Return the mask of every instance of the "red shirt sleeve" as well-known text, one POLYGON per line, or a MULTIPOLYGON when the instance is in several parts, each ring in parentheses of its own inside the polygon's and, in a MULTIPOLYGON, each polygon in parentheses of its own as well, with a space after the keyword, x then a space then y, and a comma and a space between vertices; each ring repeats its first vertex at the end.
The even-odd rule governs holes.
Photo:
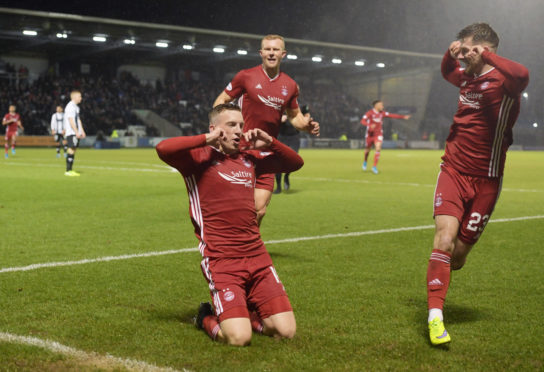
POLYGON ((441 67, 441 71, 444 78, 446 80, 458 87, 460 87, 461 81, 461 77, 463 73, 460 69, 460 65, 458 60, 450 56, 449 49, 445 54, 442 60, 441 67))
POLYGON ((184 175, 190 174, 199 160, 195 155, 191 153, 191 150, 197 148, 202 147, 206 145, 206 134, 201 134, 201 135, 185 137, 174 137, 161 141, 156 147, 159 158, 172 167, 176 168, 184 175))
POLYGON ((298 102, 299 90, 298 84, 295 84, 295 92, 291 98, 287 105, 287 108, 293 110, 298 108, 299 106, 298 102))
POLYGON ((256 173, 260 174, 277 173, 289 173, 300 169, 304 163, 303 159, 293 150, 278 140, 274 138, 267 152, 259 152, 260 155, 256 157, 256 173))
POLYGON ((503 74, 506 79, 504 83, 505 90, 513 96, 517 96, 527 87, 529 80, 529 72, 526 67, 518 63, 488 51, 484 51, 481 56, 484 62, 494 67, 503 74))
POLYGON ((384 116, 389 118, 398 119, 404 119, 404 115, 397 114, 386 112, 384 112, 384 116))
POLYGON ((245 81, 245 76, 244 69, 236 74, 232 80, 227 86, 224 91, 226 93, 231 97, 233 98, 237 98, 241 96, 246 92, 244 83, 245 81))

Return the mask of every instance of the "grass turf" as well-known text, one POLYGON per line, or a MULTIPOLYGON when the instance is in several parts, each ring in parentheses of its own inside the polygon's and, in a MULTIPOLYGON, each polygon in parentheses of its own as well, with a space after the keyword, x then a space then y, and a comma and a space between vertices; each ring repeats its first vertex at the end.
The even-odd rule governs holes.
MULTIPOLYGON (((361 171, 361 152, 352 150, 302 150, 306 165, 291 177, 292 190, 273 197, 261 232, 265 241, 417 226, 418 230, 271 244, 267 245, 293 305, 298 327, 296 339, 281 342, 256 335, 250 348, 237 349, 213 343, 190 323, 199 303, 210 299, 199 266, 200 256, 195 252, 24 271, 0 273, 0 331, 51 340, 85 351, 138 360, 182 370, 436 370, 538 370, 544 368, 543 328, 540 319, 543 305, 544 261, 540 240, 544 219, 490 223, 463 270, 454 273, 445 308, 446 325, 453 338, 449 348, 432 348, 427 340, 425 274, 433 236, 432 223, 432 198, 441 152, 384 150, 377 175, 361 171)), ((20 148, 15 156, 0 161, 0 225, 2 230, 0 269, 49 262, 66 261, 196 247, 196 242, 189 219, 187 195, 181 177, 161 164, 153 150, 78 150, 74 168, 82 174, 79 178, 64 177, 64 160, 54 158, 54 150, 20 148)), ((502 192, 492 219, 544 215, 544 154, 535 152, 510 152, 502 192)), ((0 342, 0 370, 102 370, 117 369, 29 346, 0 342)))

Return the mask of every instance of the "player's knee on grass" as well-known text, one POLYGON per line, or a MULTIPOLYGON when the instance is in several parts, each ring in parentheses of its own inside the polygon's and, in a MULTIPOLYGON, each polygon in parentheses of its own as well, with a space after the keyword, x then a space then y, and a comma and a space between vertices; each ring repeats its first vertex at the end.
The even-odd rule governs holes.
POLYGON ((296 320, 290 303, 287 296, 280 296, 274 298, 266 303, 261 305, 258 310, 262 317, 263 327, 263 333, 266 335, 278 338, 285 338, 290 339, 294 337, 296 333, 296 320))
POLYGON ((248 318, 234 318, 232 319, 227 319, 221 322, 221 334, 225 342, 230 345, 235 346, 245 346, 249 345, 251 341, 252 333, 251 325, 248 318))
POLYGON ((295 336, 296 332, 296 322, 292 311, 288 313, 278 314, 269 318, 263 320, 264 329, 266 334, 272 336, 276 338, 282 338, 291 339, 295 336))

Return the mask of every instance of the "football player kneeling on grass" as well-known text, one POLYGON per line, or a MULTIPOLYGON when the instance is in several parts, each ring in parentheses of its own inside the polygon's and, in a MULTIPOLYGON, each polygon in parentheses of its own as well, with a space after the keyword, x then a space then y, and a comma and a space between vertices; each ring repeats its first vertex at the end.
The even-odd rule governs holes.
POLYGON ((202 255, 201 268, 209 287, 213 303, 201 303, 194 323, 213 339, 233 345, 243 346, 251 343, 252 331, 279 338, 292 338, 296 331, 295 317, 283 285, 261 238, 255 211, 254 189, 256 176, 268 173, 291 172, 303 166, 303 159, 291 149, 260 129, 253 129, 243 133, 243 118, 239 107, 228 104, 220 104, 211 110, 209 133, 190 137, 176 137, 162 141, 156 148, 159 156, 162 160, 179 171, 184 178, 190 202, 190 214, 202 255), (241 139, 248 144, 247 148, 240 148, 241 139))

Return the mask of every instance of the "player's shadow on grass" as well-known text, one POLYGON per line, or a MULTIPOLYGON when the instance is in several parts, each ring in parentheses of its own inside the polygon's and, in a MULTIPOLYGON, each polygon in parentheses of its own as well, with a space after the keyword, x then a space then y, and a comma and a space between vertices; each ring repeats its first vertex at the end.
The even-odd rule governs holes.
MULTIPOLYGON (((473 322, 483 319, 488 319, 493 316, 480 308, 477 308, 454 304, 449 303, 445 305, 444 311, 445 321, 449 324, 473 322)), ((406 300, 406 305, 413 309, 414 321, 418 322, 427 317, 427 301, 423 298, 414 299, 413 297, 406 300)))
POLYGON ((279 252, 270 252, 269 250, 269 255, 270 255, 272 259, 283 259, 285 258, 298 260, 303 261, 307 261, 309 260, 304 258, 296 255, 287 253, 279 252))
POLYGON ((288 195, 300 193, 303 190, 295 189, 291 189, 282 191, 282 194, 284 194, 288 195))
POLYGON ((158 320, 169 322, 173 322, 187 324, 193 324, 193 319, 198 312, 198 308, 197 307, 193 308, 187 308, 182 312, 177 311, 168 309, 157 309, 150 312, 150 316, 155 319, 160 319, 158 320))
MULTIPOLYGON (((488 312, 477 308, 454 304, 446 304, 444 311, 446 329, 448 324, 453 324, 473 322, 483 319, 488 319, 493 315, 488 312)), ((425 298, 408 298, 405 302, 406 306, 410 307, 413 312, 413 324, 418 324, 418 331, 421 336, 427 340, 428 340, 427 313, 427 302, 425 298)), ((448 346, 442 346, 441 349, 448 350, 448 346)))

